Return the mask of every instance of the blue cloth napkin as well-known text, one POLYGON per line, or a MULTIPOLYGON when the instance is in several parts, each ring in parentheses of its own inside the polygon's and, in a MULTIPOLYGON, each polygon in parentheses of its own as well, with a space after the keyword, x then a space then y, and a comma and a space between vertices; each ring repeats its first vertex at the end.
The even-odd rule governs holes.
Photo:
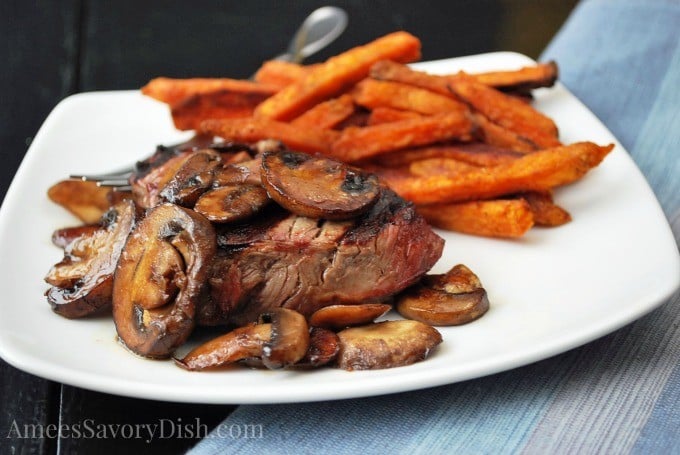
MULTIPOLYGON (((599 340, 544 361, 488 377, 420 391, 362 399, 300 404, 241 406, 193 449, 192 454, 241 453, 541 453, 680 453, 680 297, 676 294, 670 301, 643 318, 599 340), (228 429, 257 424, 263 433, 244 437, 228 429)), ((680 235, 680 4, 677 0, 593 0, 580 3, 543 55, 541 60, 556 59, 561 66, 560 80, 602 120, 628 150, 649 181, 669 218, 677 242, 680 235)))

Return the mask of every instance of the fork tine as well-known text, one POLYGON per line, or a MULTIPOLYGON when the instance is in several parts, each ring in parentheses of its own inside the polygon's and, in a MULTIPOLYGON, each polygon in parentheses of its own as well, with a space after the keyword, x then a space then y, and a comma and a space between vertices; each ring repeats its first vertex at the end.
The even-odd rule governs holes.
POLYGON ((131 174, 129 171, 124 173, 120 173, 98 174, 74 174, 68 176, 72 179, 77 179, 85 181, 101 181, 115 179, 127 179, 131 174))
POLYGON ((106 173, 100 174, 73 174, 68 177, 75 179, 79 179, 85 181, 96 181, 115 180, 119 180, 126 179, 126 184, 128 179, 134 170, 134 166, 127 166, 127 167, 114 171, 106 173))
POLYGON ((116 186, 112 187, 112 191, 117 192, 128 192, 132 190, 132 186, 130 185, 126 185, 124 186, 116 186))
POLYGON ((97 186, 104 187, 118 187, 130 185, 128 179, 106 179, 104 180, 96 180, 97 186))

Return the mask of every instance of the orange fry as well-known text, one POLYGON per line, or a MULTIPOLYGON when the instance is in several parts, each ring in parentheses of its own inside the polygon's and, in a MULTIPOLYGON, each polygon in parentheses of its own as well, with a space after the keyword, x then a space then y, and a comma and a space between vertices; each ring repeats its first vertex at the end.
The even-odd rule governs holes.
POLYGON ((432 204, 491 198, 526 191, 546 191, 552 188, 573 182, 581 178, 589 170, 599 164, 612 149, 614 145, 600 146, 590 142, 583 142, 547 149, 525 155, 509 163, 487 168, 477 168, 469 172, 446 175, 434 175, 427 177, 417 177, 397 172, 378 172, 385 182, 401 196, 418 204, 432 204))
POLYGON ((207 119, 236 118, 252 116, 255 106, 271 95, 255 92, 236 91, 227 89, 221 89, 214 92, 201 93, 193 95, 171 106, 171 113, 175 127, 181 130, 187 130, 199 128, 200 122, 207 119))
POLYGON ((259 105, 255 112, 256 116, 280 120, 289 120, 298 116, 310 107, 334 96, 367 76, 372 64, 383 59, 390 59, 402 62, 410 62, 416 60, 420 57, 420 41, 415 37, 405 32, 396 32, 384 36, 368 44, 356 47, 329 59, 300 80, 286 87, 276 94, 259 105))
POLYGON ((142 93, 172 106, 177 103, 182 101, 191 96, 209 93, 213 93, 224 90, 230 92, 240 92, 267 97, 272 95, 278 91, 278 87, 244 80, 224 78, 200 78, 178 79, 160 77, 152 80, 141 89, 142 93))
POLYGON ((279 60, 269 60, 264 62, 252 78, 257 82, 281 88, 296 82, 306 75, 319 64, 307 65, 301 65, 296 63, 279 60))
POLYGON ((457 95, 493 122, 528 139, 541 148, 560 146, 557 128, 553 120, 542 114, 527 103, 480 83, 465 73, 459 73, 455 78, 451 78, 450 88, 457 95))
POLYGON ((370 125, 375 125, 403 120, 418 118, 422 117, 422 115, 412 111, 408 111, 386 107, 376 107, 370 112, 367 124, 370 125))
POLYGON ((201 123, 199 129, 199 133, 210 134, 235 141, 250 143, 265 139, 274 139, 284 142, 290 149, 311 153, 328 153, 332 142, 337 138, 338 132, 330 130, 323 130, 309 127, 303 128, 287 123, 266 119, 249 117, 236 119, 225 119, 221 120, 213 119, 206 120, 201 123))
POLYGON ((558 77, 558 67, 555 61, 551 61, 546 63, 538 63, 533 66, 529 66, 513 71, 506 71, 488 72, 471 75, 479 82, 503 91, 516 91, 522 93, 526 93, 531 90, 536 88, 553 86, 558 77))
POLYGON ((566 210, 554 203, 551 192, 528 192, 517 195, 527 201, 530 206, 533 213, 536 225, 553 227, 561 225, 571 221, 571 216, 566 210))
POLYGON ((379 156, 375 158, 375 162, 381 166, 394 167, 408 165, 415 161, 433 158, 448 158, 453 159, 476 166, 494 166, 513 161, 522 156, 523 154, 481 143, 460 143, 462 144, 439 145, 401 150, 379 156))
POLYGON ((472 131, 472 123, 469 116, 461 112, 451 112, 431 116, 359 128, 355 127, 349 127, 343 130, 338 140, 333 143, 331 153, 335 157, 343 161, 352 162, 364 159, 395 150, 422 145, 426 145, 453 139, 468 138, 472 131))
POLYGON ((48 197, 54 202, 65 208, 85 223, 90 224, 97 223, 110 206, 109 194, 112 188, 97 186, 96 182, 77 180, 64 180, 55 184, 48 189, 48 197))
POLYGON ((429 223, 438 228, 476 235, 492 237, 513 238, 522 237, 534 224, 533 213, 528 203, 522 199, 501 199, 495 200, 474 201, 450 204, 442 204, 422 206, 418 206, 417 210, 429 223))
POLYGON ((454 111, 468 111, 467 105, 453 99, 449 96, 444 96, 425 89, 402 83, 389 81, 381 81, 368 78, 358 83, 352 92, 356 103, 372 110, 378 107, 387 107, 409 111, 413 111, 423 114, 433 114, 454 111))
MULTIPOLYGON (((478 82, 499 90, 526 93, 535 88, 553 86, 558 76, 558 68, 556 63, 551 61, 547 63, 541 63, 516 70, 479 73, 468 74, 478 82)), ((448 93, 447 80, 455 79, 458 75, 441 75, 429 79, 430 74, 413 70, 406 66, 396 62, 386 60, 375 63, 371 69, 370 74, 374 79, 398 81, 422 87, 445 95, 448 93)))
POLYGON ((534 142, 518 134, 492 122, 483 115, 475 112, 473 116, 475 124, 477 127, 477 134, 483 142, 490 145, 509 149, 517 152, 526 153, 534 151, 539 148, 534 142))
MULTIPOLYGON (((459 73, 453 76, 439 76, 413 70, 404 65, 388 61, 382 61, 375 64, 371 69, 371 76, 377 79, 395 81, 413 85, 447 96, 457 96, 493 122, 511 131, 535 144, 540 148, 552 147, 560 145, 557 136, 557 127, 551 119, 540 113, 527 103, 517 98, 503 93, 478 81, 475 77, 464 73, 459 73)), ((498 143, 493 145, 503 145, 498 143)))
POLYGON ((384 60, 375 63, 371 68, 370 72, 370 76, 377 80, 392 81, 404 83, 432 91, 441 95, 451 97, 453 96, 449 88, 450 81, 447 76, 440 76, 414 70, 407 66, 390 60, 384 60))
POLYGON ((345 120, 354 113, 355 109, 354 103, 352 97, 346 94, 318 104, 307 111, 292 121, 292 124, 299 127, 308 127, 326 129, 332 129, 345 120))
POLYGON ((409 166, 409 170, 412 175, 422 177, 429 177, 433 175, 448 175, 469 172, 476 168, 476 166, 451 158, 433 157, 435 158, 430 158, 413 161, 409 166))

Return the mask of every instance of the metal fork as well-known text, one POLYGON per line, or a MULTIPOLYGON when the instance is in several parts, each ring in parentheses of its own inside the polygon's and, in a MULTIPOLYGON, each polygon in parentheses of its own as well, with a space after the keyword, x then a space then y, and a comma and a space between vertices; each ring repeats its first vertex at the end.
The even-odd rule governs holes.
MULTIPOLYGON (((274 58, 299 63, 305 59, 327 46, 339 36, 345 30, 348 20, 347 13, 341 8, 327 6, 316 9, 306 18, 296 32, 286 52, 274 58)), ((119 170, 101 174, 84 174, 70 175, 70 178, 85 181, 94 181, 99 186, 111 187, 118 191, 130 191, 129 180, 136 168, 136 164, 119 170)))
POLYGON ((136 168, 134 164, 133 166, 128 166, 119 170, 104 174, 73 174, 68 177, 72 179, 78 179, 84 181, 92 181, 96 182, 97 186, 112 187, 116 191, 127 191, 131 190, 131 186, 129 184, 129 180, 136 168))

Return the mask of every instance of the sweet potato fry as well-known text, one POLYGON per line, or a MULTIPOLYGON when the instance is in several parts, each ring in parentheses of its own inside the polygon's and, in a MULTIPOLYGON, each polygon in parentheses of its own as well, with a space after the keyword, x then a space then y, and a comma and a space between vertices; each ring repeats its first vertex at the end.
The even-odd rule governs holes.
POLYGON ((355 111, 333 129, 342 130, 348 127, 362 127, 367 126, 370 112, 360 107, 355 106, 355 111))
POLYGON ((487 168, 478 168, 468 172, 449 175, 434 175, 427 177, 417 177, 394 171, 384 173, 377 169, 378 175, 401 196, 418 204, 433 204, 492 198, 525 191, 543 191, 573 182, 581 178, 589 170, 598 165, 613 148, 613 144, 602 147, 590 142, 579 142, 571 145, 542 150, 522 157, 509 163, 487 168))
POLYGON ((279 60, 269 60, 264 62, 254 75, 253 79, 257 82, 281 88, 296 82, 308 74, 312 70, 319 64, 307 65, 301 65, 296 63, 279 60))
POLYGON ((47 194, 51 200, 65 208, 86 224, 93 224, 98 222, 103 214, 107 211, 111 204, 108 195, 112 188, 96 186, 96 182, 77 180, 74 179, 61 181, 50 187, 47 194))
POLYGON ((386 107, 376 107, 370 112, 367 123, 369 125, 375 125, 403 120, 418 118, 422 117, 422 115, 412 111, 408 111, 386 107))
POLYGON ((455 75, 439 76, 413 70, 406 66, 387 61, 382 61, 376 63, 371 69, 371 76, 376 79, 401 82, 430 90, 446 96, 457 96, 493 122, 529 140, 541 148, 553 147, 560 145, 557 136, 557 127, 551 119, 535 110, 532 106, 521 100, 503 93, 478 81, 475 77, 464 73, 459 73, 455 75))
POLYGON ((475 235, 493 237, 511 238, 522 237, 534 224, 533 213, 530 206, 525 200, 521 199, 507 199, 476 201, 448 204, 441 204, 422 206, 418 206, 417 210, 429 223, 438 228, 475 235))
POLYGON ((389 81, 380 81, 375 79, 367 78, 357 84, 352 92, 355 102, 360 105, 373 110, 378 107, 387 107, 409 111, 413 111, 423 114, 433 114, 454 111, 468 111, 468 106, 448 96, 444 96, 425 89, 402 83, 389 81))
POLYGON ((286 87, 276 94, 259 105, 255 112, 255 116, 280 120, 289 120, 298 116, 310 107, 336 95, 367 76, 372 64, 383 59, 390 59, 401 62, 410 62, 416 60, 420 57, 420 41, 415 37, 405 32, 396 32, 384 36, 368 44, 356 47, 329 59, 300 80, 286 87))
POLYGON ((294 125, 300 127, 308 127, 326 129, 332 129, 345 120, 355 111, 355 108, 352 96, 346 94, 336 98, 334 98, 316 105, 291 122, 294 125))
POLYGON ((335 131, 312 128, 302 128, 291 124, 268 119, 250 117, 246 118, 218 120, 214 119, 204 120, 199 127, 199 132, 218 136, 235 141, 247 142, 254 142, 264 139, 274 139, 282 141, 291 149, 311 153, 328 153, 332 143, 337 137, 339 133, 335 131))
POLYGON ((237 91, 226 89, 196 94, 178 102, 171 106, 171 113, 175 127, 181 130, 189 130, 198 128, 200 122, 207 119, 238 118, 252 116, 255 107, 262 101, 270 96, 269 94, 255 92, 237 91))
POLYGON ((495 123, 528 139, 541 148, 554 147, 561 145, 557 138, 558 132, 555 123, 548 117, 539 112, 527 103, 480 83, 465 73, 460 73, 454 78, 450 78, 450 87, 453 92, 490 120, 495 123))
POLYGON ((224 90, 231 92, 238 92, 269 97, 278 91, 279 87, 257 83, 252 81, 224 78, 200 78, 178 79, 159 77, 151 81, 141 89, 142 93, 172 106, 184 100, 190 96, 209 93, 213 93, 224 90))
POLYGON ((377 80, 401 82, 407 84, 426 89, 444 96, 453 97, 449 87, 450 82, 446 76, 433 75, 425 72, 414 70, 405 65, 389 60, 383 60, 375 63, 371 68, 370 76, 377 80))
POLYGON ((448 140, 466 138, 472 133, 472 123, 469 115, 461 112, 451 112, 436 115, 360 128, 354 128, 350 127, 343 130, 338 140, 333 143, 331 152, 332 156, 344 161, 352 162, 364 159, 395 150, 422 145, 426 145, 448 140))
POLYGON ((533 89, 553 86, 558 77, 558 67, 555 61, 551 61, 546 63, 539 63, 533 66, 529 66, 513 71, 503 71, 479 73, 471 75, 479 82, 505 92, 513 92, 526 93, 533 89))
POLYGON ((517 196, 527 201, 533 213, 535 224, 541 226, 547 226, 552 227, 561 225, 571 221, 571 215, 565 209, 554 203, 551 192, 524 192, 517 196))
MULTIPOLYGON (((540 63, 534 66, 525 67, 518 70, 477 73, 468 74, 478 82, 505 92, 514 92, 522 94, 530 93, 530 89, 553 86, 558 76, 558 68, 556 63, 551 61, 547 63, 540 63)), ((392 61, 381 61, 375 63, 371 69, 370 74, 374 79, 398 81, 429 89, 442 94, 447 94, 446 82, 449 78, 455 79, 457 75, 443 75, 432 78, 426 78, 428 74, 413 70, 406 66, 392 61)))
POLYGON ((490 145, 509 149, 518 152, 527 153, 537 150, 539 147, 531 140, 492 122, 483 115, 478 113, 474 113, 473 118, 476 126, 477 136, 485 143, 490 145))
POLYGON ((514 151, 500 148, 482 143, 462 143, 458 144, 449 144, 432 146, 401 150, 379 156, 374 160, 378 165, 390 167, 394 167, 408 165, 415 161, 433 158, 449 158, 473 165, 480 166, 494 166, 513 161, 522 156, 522 154, 514 151))
POLYGON ((443 174, 448 176, 455 174, 469 172, 475 169, 476 166, 451 158, 434 157, 434 158, 423 159, 414 161, 409 165, 409 172, 413 175, 422 177, 426 177, 443 174))

